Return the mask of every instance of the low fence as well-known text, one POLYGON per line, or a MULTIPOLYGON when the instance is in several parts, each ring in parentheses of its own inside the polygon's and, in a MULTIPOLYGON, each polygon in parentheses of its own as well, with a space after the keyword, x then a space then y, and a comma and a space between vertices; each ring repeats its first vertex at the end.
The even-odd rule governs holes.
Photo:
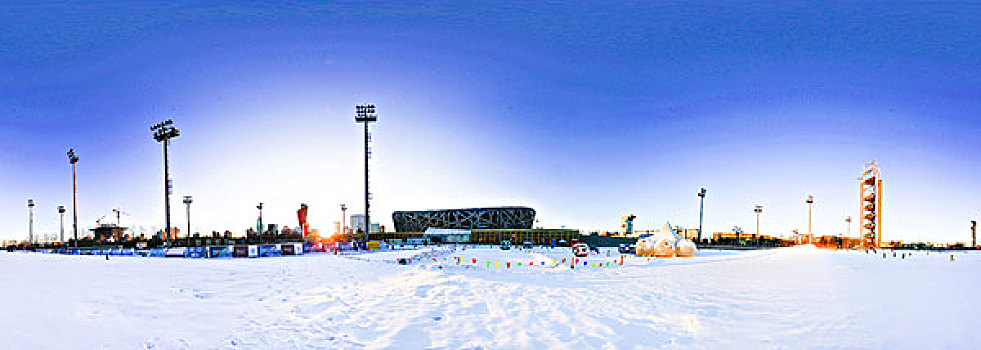
POLYGON ((51 249, 32 249, 26 251, 49 254, 114 256, 136 256, 160 258, 249 258, 293 256, 314 252, 329 252, 338 253, 361 252, 393 249, 393 247, 383 242, 372 241, 374 242, 339 242, 333 245, 321 246, 314 246, 298 243, 235 245, 224 245, 197 247, 179 247, 144 249, 122 248, 73 248, 51 249))
POLYGON ((52 249, 38 249, 28 250, 32 252, 50 254, 110 256, 136 256, 162 258, 222 258, 245 257, 251 258, 301 255, 311 251, 311 247, 306 246, 302 243, 285 243, 281 244, 255 245, 238 245, 194 247, 157 248, 144 250, 129 248, 74 248, 52 249))
POLYGON ((581 240, 587 244, 592 247, 617 247, 621 244, 626 244, 628 245, 636 243, 637 239, 632 237, 614 237, 594 235, 585 235, 581 236, 581 240))

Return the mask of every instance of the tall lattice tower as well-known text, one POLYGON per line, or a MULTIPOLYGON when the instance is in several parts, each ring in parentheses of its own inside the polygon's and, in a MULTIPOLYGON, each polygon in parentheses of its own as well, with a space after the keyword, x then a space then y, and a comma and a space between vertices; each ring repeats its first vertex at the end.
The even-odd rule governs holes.
POLYGON ((880 248, 881 244, 882 224, 881 226, 882 214, 882 176, 876 160, 874 160, 870 163, 864 165, 862 175, 859 179, 860 181, 860 229, 865 241, 866 246, 870 246, 880 248))

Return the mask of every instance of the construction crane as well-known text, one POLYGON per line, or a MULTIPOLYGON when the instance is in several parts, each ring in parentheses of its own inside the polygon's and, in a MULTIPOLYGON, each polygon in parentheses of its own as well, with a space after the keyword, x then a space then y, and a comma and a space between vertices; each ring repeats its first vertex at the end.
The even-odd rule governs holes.
POLYGON ((101 221, 108 215, 102 215, 101 217, 96 220, 97 226, 101 227, 101 221))
POLYGON ((115 208, 111 210, 115 213, 115 214, 117 218, 117 227, 121 227, 120 220, 120 215, 123 214, 129 216, 130 214, 121 210, 122 209, 115 208))

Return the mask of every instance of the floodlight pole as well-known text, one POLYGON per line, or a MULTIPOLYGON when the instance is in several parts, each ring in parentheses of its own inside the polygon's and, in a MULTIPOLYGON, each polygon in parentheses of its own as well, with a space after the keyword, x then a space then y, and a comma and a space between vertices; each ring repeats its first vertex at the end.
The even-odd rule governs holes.
POLYGON ((74 239, 73 244, 76 249, 78 246, 78 240, 77 207, 77 197, 76 174, 76 164, 79 159, 76 155, 72 147, 67 153, 72 169, 73 193, 73 233, 74 239))
POLYGON ((703 218, 703 209, 704 199, 707 191, 703 186, 698 194, 700 198, 699 222, 699 228, 698 232, 697 239, 700 242, 702 238, 703 218))
POLYGON ((172 231, 170 219, 170 205, 169 196, 171 191, 171 187, 169 175, 169 160, 168 153, 169 139, 180 135, 179 130, 173 126, 173 121, 169 119, 150 127, 151 131, 155 131, 154 136, 155 140, 163 143, 164 153, 164 178, 165 200, 165 218, 166 230, 165 234, 166 240, 165 247, 171 247, 170 236, 172 231))
POLYGON ((370 220, 370 209, 369 174, 369 160, 370 156, 369 141, 370 141, 369 126, 367 122, 364 123, 365 139, 365 155, 364 159, 365 163, 364 169, 365 175, 365 223, 365 236, 364 241, 368 243, 369 239, 371 225, 370 220))
POLYGON ((191 230, 190 217, 190 206, 192 202, 193 201, 192 196, 184 196, 183 199, 183 203, 186 204, 187 230, 188 230, 186 235, 189 239, 190 237, 191 230))
POLYGON ((64 245, 64 214, 66 210, 64 206, 63 205, 59 205, 58 207, 58 211, 60 215, 60 235, 59 239, 62 245, 64 245))
POLYGON ((757 219, 756 232, 757 240, 759 236, 760 220, 760 214, 762 213, 763 207, 760 205, 756 205, 754 209, 754 212, 756 213, 757 219))
POLYGON ((29 219, 29 234, 28 245, 30 246, 34 244, 33 229, 33 217, 35 204, 33 199, 28 199, 29 219))
POLYGON ((257 225, 257 242, 261 244, 261 236, 263 224, 262 219, 262 213, 263 205, 265 205, 261 202, 257 205, 257 209, 259 210, 259 215, 257 225))
POLYGON ((365 136, 364 141, 365 159, 364 157, 365 165, 364 169, 365 181, 365 224, 364 241, 368 242, 371 227, 370 216, 369 168, 370 149, 369 146, 370 139, 369 128, 369 122, 377 122, 377 115, 375 115, 375 107, 372 103, 367 105, 360 105, 356 106, 356 114, 355 118, 356 122, 364 123, 364 132, 365 136))
POLYGON ((172 231, 170 219, 170 200, 169 202, 170 189, 169 168, 168 153, 169 139, 164 139, 164 161, 165 171, 164 176, 165 198, 165 207, 166 247, 171 247, 170 236, 172 231))
POLYGON ((341 207, 342 213, 342 223, 341 230, 340 234, 346 234, 346 210, 347 208, 345 204, 341 204, 340 209, 341 207))
POLYGON ((808 196, 805 202, 808 204, 808 235, 811 236, 812 234, 811 224, 812 220, 811 219, 812 205, 814 201, 814 197, 812 195, 808 195, 808 196))

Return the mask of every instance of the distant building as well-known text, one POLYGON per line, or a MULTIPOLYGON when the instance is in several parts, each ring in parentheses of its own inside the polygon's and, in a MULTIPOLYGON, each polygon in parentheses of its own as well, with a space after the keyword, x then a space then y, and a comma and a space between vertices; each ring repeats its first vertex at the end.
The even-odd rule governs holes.
POLYGON ((633 221, 636 217, 635 215, 629 214, 621 217, 620 224, 621 232, 623 232, 625 236, 632 236, 634 228, 633 225, 633 221))
POLYGON ((684 229, 677 226, 673 227, 668 223, 666 223, 665 226, 658 228, 654 229, 642 230, 634 230, 632 237, 638 237, 650 235, 658 235, 670 233, 672 234, 676 234, 682 238, 694 240, 697 236, 697 229, 684 229))
MULTIPOLYGON (((350 216, 350 226, 352 233, 364 233, 365 227, 365 215, 361 214, 354 214, 350 216)), ((368 233, 376 233, 381 231, 381 226, 376 222, 371 223, 371 231, 368 233)))
POLYGON ((111 224, 101 224, 100 226, 90 229, 93 233, 93 239, 98 242, 118 241, 122 241, 125 236, 124 232, 127 228, 118 226, 111 224))
POLYGON ((578 230, 570 229, 476 229, 470 230, 471 234, 470 240, 472 243, 489 244, 498 244, 505 240, 510 241, 515 244, 520 244, 524 242, 529 242, 540 245, 551 245, 554 239, 555 245, 569 245, 572 241, 581 239, 581 235, 578 230))
POLYGON ((395 211, 392 216, 396 231, 401 232, 424 232, 429 228, 452 229, 532 229, 536 213, 534 209, 526 207, 488 207, 484 208, 450 209, 440 210, 410 211, 395 211))
POLYGON ((693 241, 697 239, 698 237, 698 229, 696 228, 676 228, 676 233, 682 237, 686 239, 693 240, 693 241))
POLYGON ((424 232, 423 237, 427 239, 429 242, 446 243, 469 243, 471 240, 471 231, 463 229, 441 229, 429 228, 424 232))

